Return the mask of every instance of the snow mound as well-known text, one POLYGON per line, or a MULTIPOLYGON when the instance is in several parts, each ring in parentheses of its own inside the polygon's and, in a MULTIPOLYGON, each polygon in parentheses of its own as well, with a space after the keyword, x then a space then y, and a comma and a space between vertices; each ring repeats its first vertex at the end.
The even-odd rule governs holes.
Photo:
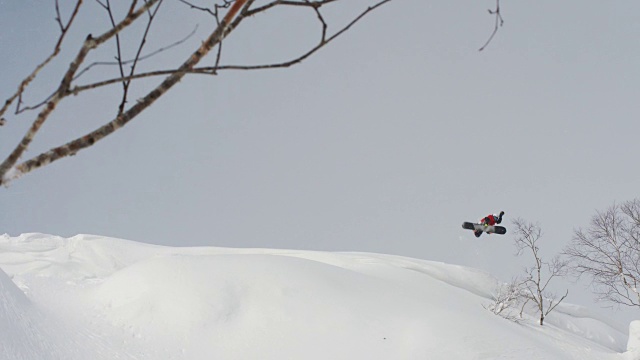
POLYGON ((169 250, 164 247, 105 237, 90 235, 78 235, 68 239, 60 237, 37 233, 27 233, 14 238, 6 236, 0 242, 0 263, 5 271, 17 274, 37 274, 41 276, 48 276, 70 280, 80 280, 105 277, 116 270, 149 256, 169 250))
MULTIPOLYGON (((392 358, 398 349, 385 343, 385 338, 409 342, 419 333, 429 338, 431 331, 428 326, 415 324, 412 316, 401 310, 406 306, 417 308, 416 301, 409 297, 403 297, 396 291, 380 292, 380 280, 373 279, 353 271, 322 263, 293 257, 261 254, 249 255, 220 254, 216 255, 177 255, 158 257, 142 261, 115 273, 95 289, 94 298, 99 309, 114 325, 123 327, 140 337, 150 334, 157 338, 175 342, 177 347, 185 347, 187 343, 198 344, 186 358, 207 358, 211 353, 201 349, 206 344, 218 344, 212 347, 215 355, 224 358, 279 358, 282 350, 277 344, 287 344, 288 353, 298 354, 292 358, 307 358, 306 352, 311 348, 321 350, 327 358, 358 358, 365 348, 373 356, 392 358), (355 352, 348 352, 349 348, 359 349, 355 352)), ((393 288, 393 284, 387 283, 386 288, 393 288)))
POLYGON ((6 273, 0 270, 0 359, 52 359, 61 358, 58 344, 51 340, 51 329, 44 323, 42 315, 37 311, 25 295, 11 280, 6 273))
POLYGON ((629 326, 629 337, 627 346, 627 350, 634 352, 640 357, 640 320, 636 320, 631 322, 629 326))
POLYGON ((500 283, 490 274, 470 268, 391 255, 259 249, 231 249, 208 247, 173 248, 89 235, 79 235, 68 239, 42 234, 25 234, 14 238, 5 235, 0 238, 0 303, 0 359, 141 359, 337 359, 551 359, 618 360, 626 349, 627 336, 605 320, 594 317, 586 309, 565 303, 547 318, 548 325, 540 328, 532 317, 517 325, 483 309, 500 283))

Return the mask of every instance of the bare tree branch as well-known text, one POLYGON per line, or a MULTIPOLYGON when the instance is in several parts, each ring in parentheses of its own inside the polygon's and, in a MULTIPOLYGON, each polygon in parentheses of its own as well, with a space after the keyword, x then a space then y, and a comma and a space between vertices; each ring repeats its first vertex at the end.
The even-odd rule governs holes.
MULTIPOLYGON (((186 36, 179 40, 166 46, 161 47, 145 55, 139 56, 136 61, 140 62, 146 60, 165 51, 184 43, 194 35, 198 29, 198 25, 195 25, 194 29, 186 36)), ((115 61, 97 61, 88 65, 84 68, 78 72, 78 74, 74 77, 74 81, 78 79, 83 75, 88 72, 95 67, 102 66, 119 65, 119 62, 115 61)), ((141 77, 137 75, 132 75, 124 76, 115 80, 109 84, 116 82, 125 81, 129 81, 141 77)), ((123 60, 122 63, 124 65, 133 63, 136 59, 131 59, 127 60, 123 60)), ((71 91, 71 92, 77 95, 77 92, 71 91)), ((34 108, 38 107, 37 104, 34 108)))
MULTIPOLYGON (((22 163, 16 167, 17 173, 13 176, 19 176, 41 167, 59 159, 76 153, 80 150, 91 146, 123 126, 145 109, 152 104, 178 82, 186 74, 187 70, 193 68, 209 51, 213 46, 219 42, 226 32, 227 24, 231 22, 243 6, 250 4, 253 0, 237 0, 229 10, 221 23, 202 44, 175 73, 166 78, 162 83, 140 100, 134 106, 111 121, 90 133, 66 144, 50 150, 22 163)), ((70 69, 65 77, 70 80, 77 67, 70 69)), ((142 9, 146 11, 151 5, 153 0, 149 0, 142 9)), ((0 179, 9 169, 5 170, 0 166, 0 179)), ((237 17, 235 21, 239 22, 243 18, 242 14, 237 17)), ((88 43, 82 49, 90 48, 93 43, 88 43)), ((109 31, 114 35, 118 32, 109 31)))
POLYGON ((545 313, 545 315, 547 315, 557 307, 568 295, 568 290, 566 290, 565 294, 554 304, 555 299, 553 298, 551 299, 547 309, 545 313))
MULTIPOLYGON (((119 33, 115 35, 116 49, 117 53, 116 58, 120 74, 123 79, 124 77, 124 67, 122 58, 122 54, 120 38, 120 34, 119 33)), ((125 81, 122 81, 123 89, 123 98, 118 111, 119 115, 123 111, 124 105, 126 102, 126 98, 128 90, 128 86, 129 82, 125 81)), ((106 0, 106 4, 103 5, 109 16, 110 22, 114 28, 116 24, 110 4, 110 0, 106 0)))
POLYGON ((18 160, 27 149, 29 145, 43 124, 56 107, 60 100, 69 94, 69 88, 74 75, 90 51, 98 46, 102 44, 128 26, 143 13, 149 8, 155 4, 158 0, 148 0, 139 10, 131 14, 116 26, 103 34, 97 38, 93 38, 91 34, 87 36, 81 48, 65 73, 59 86, 55 94, 49 101, 46 106, 38 115, 26 134, 18 145, 8 157, 0 165, 0 185, 6 182, 5 175, 14 167, 18 160))
MULTIPOLYGON (((129 76, 134 75, 136 66, 140 58, 142 50, 146 42, 147 37, 151 28, 151 26, 155 16, 161 5, 163 0, 159 0, 158 4, 153 11, 147 10, 149 17, 149 19, 135 56, 131 67, 129 76)), ((130 84, 131 84, 131 80, 123 80, 123 95, 122 100, 118 108, 118 115, 122 114, 122 113, 127 102, 127 97, 130 84)), ((117 60, 123 65, 123 64, 121 59, 117 60)), ((124 74, 121 76, 124 77, 124 74)))
MULTIPOLYGON (((42 69, 54 59, 59 53, 64 39, 68 31, 76 17, 83 1, 82 0, 78 0, 68 22, 64 26, 62 22, 57 1, 56 2, 56 20, 61 30, 61 33, 54 47, 53 51, 43 62, 36 66, 33 72, 22 81, 15 94, 6 100, 2 108, 0 108, 0 120, 4 121, 3 115, 16 98, 21 97, 24 91, 42 69)), ((17 113, 19 110, 19 105, 16 111, 17 113)))
MULTIPOLYGON (((172 46, 165 47, 148 55, 142 55, 154 19, 163 0, 131 1, 125 16, 118 22, 110 0, 94 0, 105 10, 111 25, 110 29, 96 37, 89 34, 61 78, 56 90, 43 103, 20 109, 22 93, 36 75, 60 50, 60 45, 82 2, 78 0, 71 18, 66 24, 61 21, 58 0, 55 0, 57 20, 62 33, 53 54, 39 66, 21 85, 15 95, 7 101, 0 114, 4 113, 7 107, 18 99, 18 111, 40 109, 31 126, 16 147, 0 165, 0 185, 6 185, 10 180, 91 146, 125 125, 161 97, 187 74, 215 75, 218 70, 253 70, 288 67, 300 63, 344 33, 368 14, 392 0, 371 0, 375 2, 332 34, 328 33, 329 23, 321 10, 322 7, 343 0, 276 0, 254 7, 256 0, 222 0, 211 7, 198 6, 187 0, 178 0, 195 10, 206 12, 214 17, 217 25, 182 64, 176 69, 162 69, 138 74, 138 62, 172 46), (244 19, 264 12, 277 6, 291 6, 312 9, 321 28, 319 32, 320 39, 305 52, 297 57, 279 63, 256 65, 220 65, 223 41, 244 19), (111 84, 121 84, 122 94, 115 117, 87 134, 58 146, 22 162, 17 163, 25 153, 41 128, 62 100, 71 95, 78 95, 82 92, 111 84), (100 81, 85 85, 78 85, 74 82, 94 66, 106 64, 106 62, 95 62, 85 65, 88 55, 93 50, 113 40, 116 56, 112 64, 118 66, 119 78, 100 81), (125 50, 122 31, 142 17, 145 12, 148 16, 146 26, 142 26, 141 37, 132 60, 125 60, 125 50), (128 99, 133 81, 152 76, 164 76, 158 85, 128 108, 128 99), (214 49, 217 49, 214 66, 196 66, 214 49)), ((0 126, 6 121, 0 117, 0 126)))
MULTIPOLYGON (((125 65, 143 61, 172 48, 182 44, 190 38, 196 33, 198 26, 196 25, 192 31, 185 37, 173 43, 158 49, 152 52, 134 59, 119 61, 99 61, 91 63, 81 70, 74 76, 73 80, 76 80, 96 66, 113 65, 125 65)), ((23 112, 37 109, 43 106, 53 97, 55 93, 53 93, 42 101, 34 105, 21 107, 19 111, 16 111, 16 115, 23 112)), ((129 82, 134 79, 137 79, 148 76, 140 76, 131 72, 131 74, 126 76, 123 73, 121 77, 102 85, 105 85, 122 82, 129 82)), ((170 70, 156 75, 167 75, 178 70, 170 70)), ((70 93, 77 95, 80 91, 71 88, 70 93)), ((101 86, 96 86, 89 88, 83 90, 85 90, 96 88, 101 86)))
POLYGON ((500 26, 501 27, 504 23, 504 21, 501 15, 500 8, 500 0, 496 0, 496 6, 495 10, 491 10, 491 9, 488 10, 489 14, 494 15, 495 17, 495 24, 494 29, 490 36, 486 42, 479 50, 479 51, 483 51, 489 44, 493 39, 497 33, 500 26))
MULTIPOLYGON (((260 70, 282 68, 287 68, 300 63, 334 40, 347 31, 370 12, 392 0, 384 0, 366 9, 350 22, 328 38, 324 36, 318 43, 305 53, 293 59, 283 62, 270 64, 254 65, 224 65, 208 67, 196 67, 188 72, 191 74, 203 74, 216 75, 219 70, 260 70)), ((75 87, 70 91, 75 94, 85 91, 117 83, 124 79, 119 78, 115 78, 90 84, 75 87)), ((157 76, 162 76, 171 74, 178 70, 161 70, 151 72, 141 73, 125 78, 125 80, 147 78, 157 76)), ((273 3, 260 8, 265 10, 274 6, 273 3)), ((254 10, 248 13, 254 15, 258 12, 254 10)), ((328 0, 327 3, 336 0, 328 0)), ((290 3, 287 1, 282 3, 290 3)), ((299 2, 295 4, 301 5, 299 2)))
MULTIPOLYGON (((369 7, 350 22, 331 36, 327 38, 323 36, 319 43, 304 54, 294 59, 279 63, 263 65, 252 65, 246 66, 232 65, 220 66, 216 68, 206 67, 193 69, 196 71, 205 73, 217 70, 256 70, 280 68, 285 68, 300 63, 312 55, 320 49, 350 29, 354 25, 369 13, 379 7, 391 1, 392 0, 383 0, 374 5, 369 7)), ((337 0, 326 0, 322 1, 310 2, 308 6, 320 6, 326 3, 332 2, 337 0)), ((304 3, 293 3, 289 1, 277 1, 273 3, 281 3, 284 5, 292 5, 305 6, 304 3)), ((255 9, 251 14, 256 14, 255 9)))
MULTIPOLYGON (((177 0, 184 4, 189 6, 190 8, 206 12, 213 16, 217 19, 219 19, 219 10, 228 8, 233 2, 233 1, 224 0, 223 4, 222 5, 214 4, 214 9, 212 10, 209 8, 198 6, 195 5, 187 1, 183 0, 177 0)), ((216 23, 219 24, 219 21, 216 23)))

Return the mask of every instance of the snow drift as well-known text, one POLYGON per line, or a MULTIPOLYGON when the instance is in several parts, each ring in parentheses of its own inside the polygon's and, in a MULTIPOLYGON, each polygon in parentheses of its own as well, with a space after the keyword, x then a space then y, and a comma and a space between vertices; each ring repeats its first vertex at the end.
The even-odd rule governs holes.
POLYGON ((0 359, 212 359, 529 359, 631 359, 633 353, 627 350, 627 328, 593 317, 588 309, 572 305, 561 306, 549 317, 547 326, 538 327, 533 317, 517 324, 491 314, 481 306, 489 303, 499 282, 489 274, 470 268, 390 255, 355 253, 334 253, 264 249, 184 248, 163 247, 98 236, 80 235, 68 239, 42 234, 24 234, 18 237, 0 236, 0 359))

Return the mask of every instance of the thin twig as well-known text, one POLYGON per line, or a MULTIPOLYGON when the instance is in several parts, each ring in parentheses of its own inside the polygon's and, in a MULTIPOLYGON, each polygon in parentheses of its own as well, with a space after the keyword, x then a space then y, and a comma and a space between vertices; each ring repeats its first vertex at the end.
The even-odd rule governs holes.
MULTIPOLYGON (((144 33, 141 40, 130 70, 129 76, 135 75, 135 68, 137 64, 144 46, 152 24, 153 20, 163 1, 164 0, 159 0, 159 1, 153 12, 149 9, 147 10, 149 17, 144 33)), ((118 115, 121 115, 127 102, 128 91, 132 80, 123 80, 123 97, 118 109, 118 115)))
MULTIPOLYGON (((120 34, 118 32, 115 36, 116 49, 117 53, 116 58, 121 78, 124 78, 124 70, 122 60, 122 55, 120 38, 120 34)), ((123 110, 126 99, 128 88, 127 82, 122 80, 123 92, 123 98, 119 107, 119 112, 120 114, 123 110)), ((110 0, 106 0, 105 9, 107 12, 113 28, 116 24, 110 4, 110 0)))
MULTIPOLYGON (((198 29, 198 25, 195 25, 194 29, 188 35, 181 39, 173 43, 166 46, 160 48, 156 50, 138 58, 138 62, 148 59, 165 51, 182 44, 195 35, 195 34, 198 29)), ((89 71, 94 67, 99 66, 107 66, 118 65, 118 62, 114 61, 97 61, 99 62, 94 62, 88 65, 77 74, 73 79, 76 80, 89 71)), ((135 59, 123 60, 122 63, 124 65, 133 63, 135 59)), ((118 80, 126 80, 131 79, 130 77, 126 77, 118 80)))
MULTIPOLYGON (((62 25, 61 19, 59 13, 56 19, 62 31, 52 53, 41 63, 33 70, 33 72, 22 81, 15 94, 6 100, 2 108, 0 108, 0 119, 4 119, 2 117, 11 104, 18 98, 21 98, 24 91, 42 69, 54 58, 59 54, 62 43, 79 10, 83 0, 78 0, 74 9, 71 14, 70 18, 66 25, 62 25)), ((17 107, 16 112, 20 109, 17 107)))
POLYGON ((495 24, 494 29, 488 40, 486 42, 479 50, 479 51, 483 51, 489 44, 492 40, 498 31, 499 27, 503 25, 504 21, 501 15, 500 10, 500 0, 496 0, 496 9, 494 10, 489 9, 488 11, 490 15, 495 15, 495 24))
POLYGON ((327 0, 305 1, 303 2, 287 0, 277 0, 260 7, 256 8, 248 12, 247 16, 251 16, 257 13, 265 11, 269 8, 282 5, 291 6, 298 6, 311 7, 318 8, 324 5, 334 2, 339 0, 327 0))
POLYGON ((131 15, 135 10, 135 8, 137 4, 137 0, 133 0, 129 9, 128 14, 127 16, 131 15))
POLYGON ((221 5, 215 4, 214 6, 214 10, 207 8, 195 5, 187 1, 183 0, 177 0, 182 3, 187 5, 192 9, 200 10, 201 11, 206 12, 215 17, 216 18, 218 18, 219 13, 219 9, 225 8, 225 9, 229 7, 233 2, 234 1, 230 1, 224 0, 224 3, 221 5))

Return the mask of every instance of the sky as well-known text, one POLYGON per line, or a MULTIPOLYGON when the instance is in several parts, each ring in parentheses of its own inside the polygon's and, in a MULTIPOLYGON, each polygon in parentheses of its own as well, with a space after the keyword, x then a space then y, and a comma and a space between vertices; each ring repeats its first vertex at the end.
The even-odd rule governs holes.
MULTIPOLYGON (((640 102, 640 50, 637 0, 605 4, 591 0, 556 2, 548 1, 501 3, 504 25, 484 51, 478 51, 493 31, 494 17, 486 11, 495 7, 495 1, 422 1, 394 0, 370 14, 345 34, 302 63, 292 68, 254 72, 221 72, 216 76, 189 76, 126 127, 87 150, 24 176, 0 191, 0 231, 14 236, 32 231, 56 235, 94 234, 163 245, 275 248, 386 253, 475 267, 508 281, 532 261, 525 255, 516 258, 512 234, 475 237, 459 225, 504 210, 507 229, 515 217, 539 224, 544 232, 540 244, 543 257, 551 258, 570 242, 574 229, 587 226, 595 211, 638 197, 640 170, 637 165, 640 102)), ((0 50, 0 98, 7 98, 32 68, 49 54, 59 32, 52 0, 0 1, 0 50)), ((320 28, 314 13, 306 9, 286 9, 249 19, 224 41, 222 64, 253 64, 286 60, 316 44, 320 28)), ((30 149, 31 156, 83 134, 112 119, 117 110, 122 90, 116 86, 92 94, 80 95, 59 106, 30 149)), ((179 65, 215 25, 212 18, 174 1, 165 1, 146 47, 151 52, 181 39, 197 28, 195 37, 140 64, 142 70, 179 65)), ((60 74, 88 32, 97 35, 109 27, 107 15, 94 1, 86 1, 60 59, 42 74, 25 95, 25 103, 38 103, 59 84, 60 74)), ((11 114, 0 131, 0 155, 7 156, 36 115, 32 112, 16 117, 11 114)), ((374 2, 364 0, 336 2, 327 12, 331 32, 374 2)), ((558 289, 572 288, 568 301, 581 304, 591 300, 582 285, 560 283, 558 289)), ((78 84, 117 73, 115 66, 102 66, 90 71, 78 84)), ((159 82, 155 78, 134 85, 132 99, 159 82)), ((115 47, 94 54, 90 61, 113 61, 115 47)), ((123 43, 135 43, 141 27, 123 35, 123 43)), ((640 316, 627 310, 621 317, 640 316)))

